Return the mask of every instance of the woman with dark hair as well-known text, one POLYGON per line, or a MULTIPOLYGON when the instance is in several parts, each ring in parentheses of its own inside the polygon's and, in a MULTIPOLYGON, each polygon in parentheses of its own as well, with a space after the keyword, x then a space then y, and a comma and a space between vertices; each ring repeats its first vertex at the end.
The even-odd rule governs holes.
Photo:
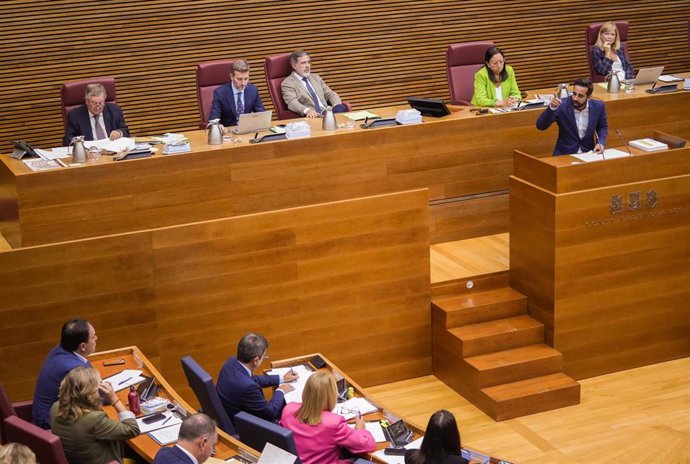
POLYGON ((508 107, 512 106, 518 102, 520 98, 520 91, 517 84, 514 71, 512 67, 506 65, 503 52, 497 47, 490 47, 485 54, 485 65, 476 72, 474 83, 474 93, 471 101, 472 105, 487 107, 508 107))
POLYGON ((446 410, 441 410, 436 412, 430 417, 420 449, 416 450, 408 450, 405 455, 404 464, 468 464, 467 460, 461 457, 461 445, 460 436, 455 418, 453 414, 446 410))
POLYGON ((139 436, 139 429, 134 414, 126 409, 110 384, 106 382, 102 383, 98 372, 92 367, 83 366, 72 369, 65 377, 60 386, 58 400, 52 407, 50 411, 52 430, 61 440, 68 462, 84 464, 106 464, 114 461, 123 462, 123 441, 139 436), (118 412, 119 420, 110 419, 103 410, 99 390, 118 412))

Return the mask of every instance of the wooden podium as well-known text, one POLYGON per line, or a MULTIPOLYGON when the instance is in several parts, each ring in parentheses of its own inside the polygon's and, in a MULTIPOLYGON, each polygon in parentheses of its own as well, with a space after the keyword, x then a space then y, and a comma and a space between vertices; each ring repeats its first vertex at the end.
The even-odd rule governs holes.
POLYGON ((514 157, 514 174, 510 180, 510 281, 512 287, 528 296, 530 314, 545 324, 547 342, 564 354, 564 371, 576 380, 690 355, 690 148, 651 153, 633 152, 633 156, 584 164, 572 156, 538 158, 516 151, 514 157))

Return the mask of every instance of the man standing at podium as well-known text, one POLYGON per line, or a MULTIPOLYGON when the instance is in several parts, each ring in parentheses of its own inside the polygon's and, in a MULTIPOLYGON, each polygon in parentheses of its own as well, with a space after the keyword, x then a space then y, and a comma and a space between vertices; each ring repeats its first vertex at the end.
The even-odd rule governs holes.
POLYGON ((281 88, 283 98, 290 111, 309 117, 318 117, 327 106, 332 106, 334 113, 346 112, 347 108, 342 102, 337 93, 330 89, 319 75, 311 72, 311 62, 310 55, 304 50, 293 52, 290 58, 290 62, 293 72, 282 81, 281 88))
POLYGON ((591 151, 595 153, 603 153, 608 131, 607 117, 605 111, 604 102, 590 99, 594 89, 592 81, 587 78, 579 78, 575 81, 571 98, 562 101, 554 94, 549 105, 537 119, 536 126, 539 130, 545 130, 550 127, 552 123, 556 122, 559 128, 558 139, 553 152, 554 156, 581 153, 591 151))
POLYGON ((249 83, 250 69, 249 64, 243 60, 235 60, 232 64, 230 75, 230 82, 219 87, 214 90, 212 105, 209 116, 209 120, 220 119, 220 123, 225 127, 236 126, 238 123, 240 114, 266 111, 259 94, 258 90, 254 84, 249 83))

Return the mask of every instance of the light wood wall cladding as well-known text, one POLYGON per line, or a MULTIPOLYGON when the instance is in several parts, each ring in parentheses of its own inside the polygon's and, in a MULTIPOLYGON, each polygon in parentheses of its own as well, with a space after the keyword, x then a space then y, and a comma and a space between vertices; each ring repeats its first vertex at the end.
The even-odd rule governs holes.
POLYGON ((428 220, 428 191, 418 190, 193 224, 29 248, 0 253, 0 379, 12 399, 31 398, 39 366, 49 349, 58 342, 61 323, 76 316, 90 319, 97 330, 99 351, 137 344, 185 399, 193 400, 180 367, 180 357, 190 354, 215 377, 225 359, 234 353, 240 336, 249 331, 262 331, 269 339, 272 360, 322 351, 362 385, 372 385, 431 374, 429 303, 430 295, 428 220))
POLYGON ((690 4, 687 0, 655 1, 600 1, 588 6, 578 1, 518 1, 508 4, 485 1, 289 1, 107 1, 18 1, 0 2, 0 139, 6 151, 6 141, 17 137, 44 147, 58 145, 62 136, 59 96, 60 84, 66 80, 107 75, 116 76, 119 103, 123 106, 129 125, 135 135, 195 129, 198 117, 195 87, 195 63, 243 56, 253 65, 253 77, 266 103, 270 103, 263 76, 263 60, 267 55, 304 48, 312 52, 315 72, 320 72, 340 95, 359 109, 402 102, 407 95, 449 98, 445 69, 445 50, 449 43, 491 39, 505 50, 508 62, 515 67, 521 89, 548 87, 589 73, 584 53, 584 25, 607 19, 626 19, 631 22, 629 49, 634 66, 667 65, 666 72, 679 72, 690 68, 687 33, 690 4))
POLYGON ((690 355, 690 185, 690 148, 675 150, 572 167, 569 157, 550 158, 544 162, 516 152, 515 175, 511 178, 510 285, 529 297, 530 314, 547 325, 547 340, 564 355, 564 372, 579 379, 690 355), (609 211, 613 195, 621 195, 625 211, 615 214, 609 211), (640 192, 640 209, 630 210, 632 192, 640 192), (656 193, 657 204, 651 207, 646 196, 651 190, 656 193))

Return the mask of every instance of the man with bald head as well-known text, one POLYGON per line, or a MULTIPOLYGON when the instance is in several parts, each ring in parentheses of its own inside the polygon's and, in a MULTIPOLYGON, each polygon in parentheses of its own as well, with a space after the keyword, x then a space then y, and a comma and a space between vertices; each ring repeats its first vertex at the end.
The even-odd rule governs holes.
POLYGON ((215 424, 210 417, 202 413, 198 413, 189 416, 183 420, 179 431, 178 440, 175 446, 169 447, 162 447, 156 455, 152 464, 202 464, 215 453, 215 447, 218 440, 218 436, 215 424))

